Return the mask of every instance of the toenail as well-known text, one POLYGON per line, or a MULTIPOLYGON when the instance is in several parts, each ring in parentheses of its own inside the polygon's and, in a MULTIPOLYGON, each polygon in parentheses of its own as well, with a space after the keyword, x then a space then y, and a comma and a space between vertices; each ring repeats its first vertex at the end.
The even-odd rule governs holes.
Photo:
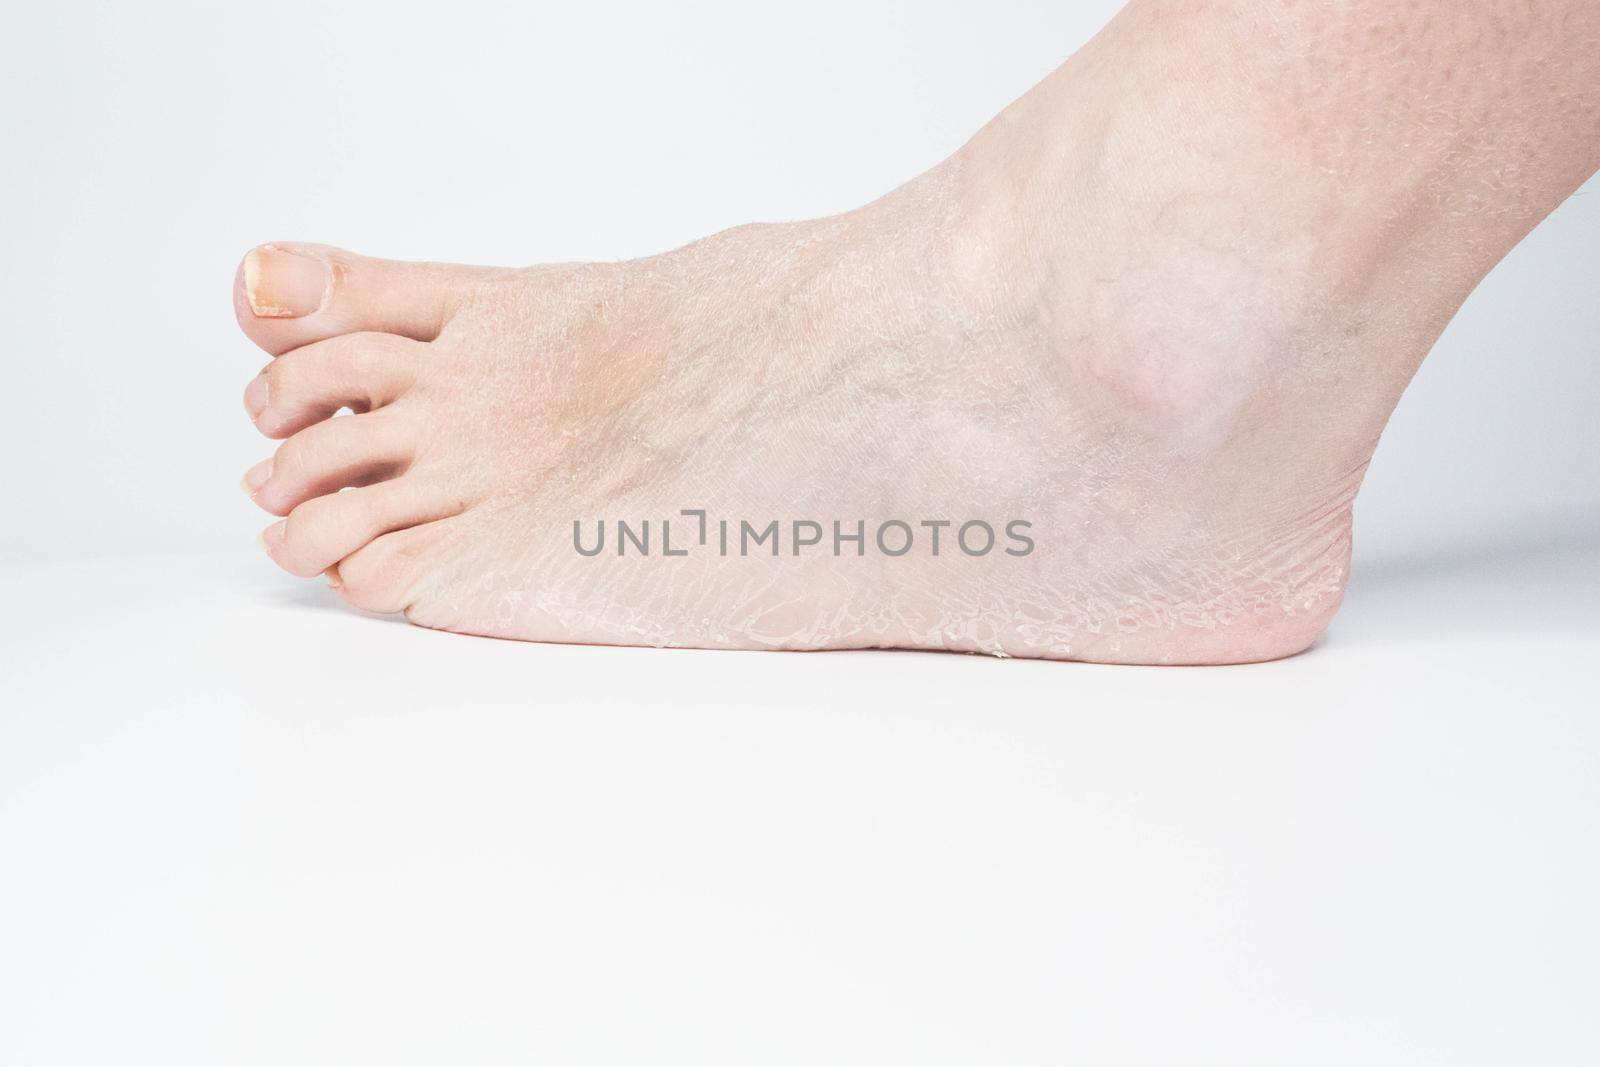
POLYGON ((284 538, 287 520, 279 520, 264 530, 258 537, 258 542, 263 550, 271 557, 282 545, 284 538))
POLYGON ((247 494, 254 497, 271 477, 273 466, 273 460, 269 458, 257 464, 248 470, 243 477, 241 484, 247 494))
POLYGON ((324 571, 324 576, 329 586, 336 590, 342 588, 342 583, 340 578, 337 563, 324 571))
POLYGON ((258 419, 267 406, 269 398, 269 387, 267 378, 264 373, 251 380, 244 394, 244 403, 249 417, 253 420, 258 419))
POLYGON ((270 318, 290 318, 308 315, 320 308, 325 298, 329 274, 327 266, 323 261, 312 256, 282 249, 272 245, 263 245, 247 254, 244 264, 244 284, 247 299, 255 316, 270 318))

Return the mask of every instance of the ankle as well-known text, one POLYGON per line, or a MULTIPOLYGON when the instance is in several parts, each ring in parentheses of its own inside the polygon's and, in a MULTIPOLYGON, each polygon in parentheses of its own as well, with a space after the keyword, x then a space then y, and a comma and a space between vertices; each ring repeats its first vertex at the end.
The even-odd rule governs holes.
MULTIPOLYGON (((1149 16, 1137 3, 1069 63, 1009 108, 953 157, 941 178, 953 189, 955 268, 963 289, 1000 297, 1013 319, 1028 320, 1076 370, 1109 385, 1152 425, 1220 445, 1259 398, 1366 373, 1363 332, 1415 339, 1419 352, 1466 292, 1450 285, 1404 304, 1385 298, 1427 266, 1432 221, 1412 175, 1352 161, 1343 171, 1331 165, 1360 116, 1313 130, 1296 126, 1276 104, 1252 95, 1234 34, 1238 27, 1205 10, 1189 13, 1197 26, 1182 34, 1129 24, 1149 16)), ((1391 390, 1396 396, 1410 370, 1402 367, 1391 390)))

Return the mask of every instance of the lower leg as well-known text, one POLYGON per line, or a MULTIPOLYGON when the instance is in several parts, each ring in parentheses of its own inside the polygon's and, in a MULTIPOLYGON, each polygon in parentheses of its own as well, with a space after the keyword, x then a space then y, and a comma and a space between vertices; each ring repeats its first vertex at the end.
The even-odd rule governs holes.
MULTIPOLYGON (((1152 265, 1181 293, 1193 287, 1187 276, 1220 276, 1268 294, 1301 295, 1318 310, 1393 331, 1357 347, 1362 369, 1385 378, 1396 396, 1441 328, 1480 279, 1540 220, 1600 167, 1600 7, 1583 0, 1531 4, 1501 0, 1348 5, 1284 0, 1134 0, 1093 42, 980 133, 960 154, 972 177, 963 191, 982 227, 1029 237, 1003 252, 1013 272, 1024 263, 1049 286, 1081 295, 1108 274, 1089 248, 1143 246, 1112 281, 1128 297, 1104 302, 1137 313, 1150 302, 1137 296, 1152 265)), ((1186 335, 1184 362, 1205 356, 1186 335)), ((1229 325, 1226 308, 1219 308, 1218 335, 1229 325)))

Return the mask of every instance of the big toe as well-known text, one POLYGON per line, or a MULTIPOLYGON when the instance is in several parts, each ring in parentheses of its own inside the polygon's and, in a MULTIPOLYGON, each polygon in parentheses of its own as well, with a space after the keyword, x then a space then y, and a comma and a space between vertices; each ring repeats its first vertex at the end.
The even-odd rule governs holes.
POLYGON ((373 259, 328 246, 298 243, 277 243, 258 246, 246 254, 235 275, 234 307, 243 332, 273 356, 312 342, 347 333, 369 331, 396 334, 426 341, 437 337, 468 287, 486 272, 465 267, 373 259))

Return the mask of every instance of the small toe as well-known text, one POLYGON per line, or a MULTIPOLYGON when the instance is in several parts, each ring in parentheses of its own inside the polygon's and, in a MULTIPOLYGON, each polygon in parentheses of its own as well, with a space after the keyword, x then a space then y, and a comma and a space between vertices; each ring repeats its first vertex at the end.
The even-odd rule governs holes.
POLYGON ((246 255, 235 273, 234 294, 235 313, 244 332, 263 349, 274 355, 320 340, 352 332, 390 333, 425 341, 437 337, 465 293, 479 279, 492 272, 478 268, 373 259, 324 245, 285 242, 258 246, 246 255))
POLYGON ((262 535, 262 545, 272 559, 290 573, 303 577, 315 577, 375 539, 395 531, 453 516, 465 509, 466 501, 443 486, 413 478, 403 478, 317 497, 300 504, 284 519, 268 528, 262 535))
POLYGON ((245 475, 244 488, 254 502, 272 514, 285 515, 305 502, 353 486, 363 486, 394 477, 406 470, 413 456, 418 432, 408 419, 397 417, 393 408, 370 413, 332 418, 303 429, 283 443, 271 459, 262 462, 245 475))
POLYGON ((403 612, 411 606, 416 589, 437 562, 438 553, 456 519, 448 518, 385 534, 373 540, 337 563, 328 573, 330 582, 343 599, 361 610, 382 613, 403 612))
POLYGON ((344 407, 361 413, 381 408, 401 397, 415 380, 416 367, 428 349, 427 344, 392 334, 362 332, 342 335, 291 350, 273 361, 245 389, 245 407, 258 428, 266 437, 284 438, 333 415, 344 407))

